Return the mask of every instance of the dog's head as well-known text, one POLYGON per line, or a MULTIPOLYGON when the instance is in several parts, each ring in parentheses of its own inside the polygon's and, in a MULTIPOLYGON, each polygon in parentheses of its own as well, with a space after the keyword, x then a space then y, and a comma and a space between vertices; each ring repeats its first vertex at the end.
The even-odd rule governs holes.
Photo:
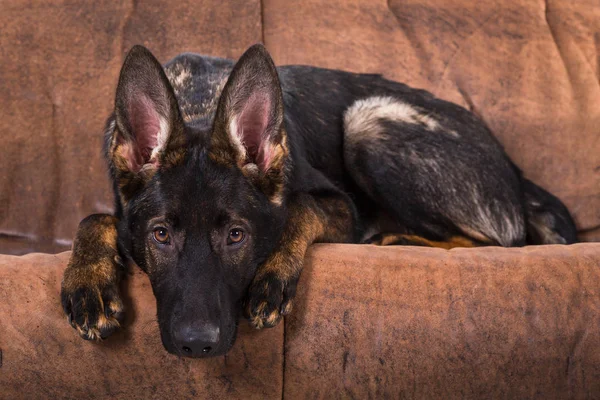
POLYGON ((123 216, 118 234, 134 260, 149 276, 157 301, 158 317, 163 343, 167 350, 178 355, 197 357, 221 355, 228 351, 235 339, 237 322, 246 293, 258 267, 273 250, 279 239, 284 221, 283 203, 288 156, 283 120, 282 92, 275 67, 264 47, 256 44, 243 55, 233 69, 221 93, 214 117, 207 123, 185 122, 174 91, 161 66, 148 50, 140 46, 134 47, 127 56, 121 71, 116 95, 115 110, 107 132, 107 155, 115 188, 123 216))

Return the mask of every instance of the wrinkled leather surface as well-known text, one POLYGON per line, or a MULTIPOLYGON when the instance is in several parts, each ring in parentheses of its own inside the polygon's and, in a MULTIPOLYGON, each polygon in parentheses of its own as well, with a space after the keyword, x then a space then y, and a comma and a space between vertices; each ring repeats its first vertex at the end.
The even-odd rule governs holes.
POLYGON ((409 247, 382 247, 339 245, 316 245, 310 253, 298 288, 298 302, 294 313, 286 319, 284 397, 292 399, 305 398, 441 398, 502 398, 577 399, 600 397, 600 247, 597 243, 569 246, 546 246, 511 249, 494 248, 445 250, 409 247))
POLYGON ((162 346, 156 318, 155 300, 147 277, 136 268, 125 284, 127 315, 126 328, 102 343, 83 341, 69 325, 61 310, 59 295, 62 276, 70 252, 55 255, 34 254, 18 257, 0 255, 0 348, 1 354, 0 377, 0 399, 115 399, 172 399, 195 398, 228 399, 233 398, 281 399, 283 355, 283 326, 258 332, 242 321, 236 345, 225 357, 201 360, 182 359, 168 353, 162 346))
POLYGON ((227 357, 203 360, 180 359, 167 353, 162 347, 155 318, 155 303, 147 278, 136 269, 126 285, 128 316, 125 330, 99 345, 80 339, 61 314, 59 300, 60 279, 70 253, 54 255, 32 254, 20 257, 0 255, 0 349, 3 357, 0 367, 0 399, 45 398, 265 398, 305 398, 598 398, 600 392, 600 244, 582 244, 570 246, 545 246, 516 249, 491 248, 443 250, 423 248, 338 245, 318 245, 311 247, 300 283, 294 311, 283 326, 256 332, 241 321, 238 340, 227 357))

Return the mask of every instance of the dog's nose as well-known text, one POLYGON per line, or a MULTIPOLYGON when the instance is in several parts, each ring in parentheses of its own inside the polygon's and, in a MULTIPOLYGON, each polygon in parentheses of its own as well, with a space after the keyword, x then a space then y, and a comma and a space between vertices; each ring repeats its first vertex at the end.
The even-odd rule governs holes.
POLYGON ((196 327, 192 325, 184 325, 174 330, 173 334, 175 343, 180 350, 181 355, 189 357, 206 357, 211 355, 211 353, 215 351, 219 343, 220 334, 220 330, 218 326, 210 324, 205 324, 200 327, 196 327))

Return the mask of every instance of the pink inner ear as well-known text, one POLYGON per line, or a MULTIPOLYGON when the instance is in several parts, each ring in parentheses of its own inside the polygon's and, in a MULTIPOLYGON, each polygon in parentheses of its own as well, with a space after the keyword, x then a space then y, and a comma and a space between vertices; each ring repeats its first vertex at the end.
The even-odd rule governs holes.
POLYGON ((272 106, 272 102, 268 94, 260 91, 256 91, 250 97, 245 104, 237 122, 237 134, 246 149, 247 155, 251 162, 256 163, 261 170, 265 171, 269 168, 272 158, 272 145, 269 140, 269 135, 267 131, 269 120, 269 116, 272 106))
POLYGON ((135 141, 135 143, 129 152, 128 161, 134 169, 139 170, 145 164, 149 162, 152 152, 158 145, 158 137, 160 130, 160 118, 153 102, 146 96, 142 94, 133 94, 128 107, 129 120, 135 141))

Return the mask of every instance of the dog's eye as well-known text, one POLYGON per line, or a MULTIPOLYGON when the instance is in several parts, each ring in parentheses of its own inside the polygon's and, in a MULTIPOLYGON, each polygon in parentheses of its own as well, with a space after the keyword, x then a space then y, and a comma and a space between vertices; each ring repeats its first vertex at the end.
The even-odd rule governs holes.
POLYGON ((163 227, 158 227, 154 229, 153 234, 154 238, 158 243, 163 244, 168 244, 170 240, 170 238, 169 233, 167 229, 163 227))
POLYGON ((240 229, 239 228, 235 228, 230 230, 228 239, 227 243, 230 244, 236 244, 240 243, 244 240, 245 236, 244 232, 240 229))

